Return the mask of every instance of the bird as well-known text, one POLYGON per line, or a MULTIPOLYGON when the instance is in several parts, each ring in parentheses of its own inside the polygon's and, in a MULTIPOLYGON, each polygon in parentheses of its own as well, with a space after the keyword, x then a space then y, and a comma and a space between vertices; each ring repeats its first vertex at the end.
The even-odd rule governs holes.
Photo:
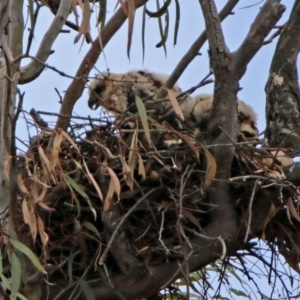
MULTIPOLYGON (((172 110, 172 105, 170 101, 161 101, 157 97, 163 88, 168 76, 163 74, 147 71, 149 70, 134 70, 121 74, 106 72, 98 74, 89 84, 88 93, 89 93, 88 106, 92 109, 97 109, 100 105, 107 110, 123 114, 135 100, 135 95, 139 96, 142 100, 149 104, 158 103, 151 108, 157 109, 157 115, 161 115, 163 110, 172 110)), ((192 121, 202 132, 206 129, 209 122, 211 109, 213 101, 213 94, 201 94, 193 96, 186 94, 178 100, 185 119, 192 121)), ((257 115, 253 108, 238 98, 237 104, 238 118, 238 130, 243 139, 258 139, 257 119, 257 115)), ((181 96, 183 93, 181 88, 176 83, 171 90, 175 97, 181 96)))
MULTIPOLYGON (((143 99, 151 100, 155 99, 159 92, 163 87, 167 77, 166 75, 150 72, 146 70, 133 70, 124 74, 120 74, 105 72, 99 74, 90 82, 88 92, 89 90, 89 95, 88 104, 91 109, 96 109, 100 106, 109 111, 114 110, 120 113, 126 111, 132 100, 134 100, 132 96, 136 95, 143 99)), ((175 84, 171 90, 177 96, 182 93, 182 90, 175 84)), ((165 101, 164 107, 170 106, 165 101)))
MULTIPOLYGON (((190 99, 185 99, 181 104, 181 108, 185 116, 191 119, 193 119, 199 128, 205 131, 208 125, 210 118, 211 109, 213 101, 213 94, 200 94, 195 96, 190 99)), ((257 126, 257 115, 253 108, 242 100, 238 99, 237 101, 238 121, 238 129, 239 133, 243 136, 243 140, 246 139, 257 139, 259 134, 257 126)))

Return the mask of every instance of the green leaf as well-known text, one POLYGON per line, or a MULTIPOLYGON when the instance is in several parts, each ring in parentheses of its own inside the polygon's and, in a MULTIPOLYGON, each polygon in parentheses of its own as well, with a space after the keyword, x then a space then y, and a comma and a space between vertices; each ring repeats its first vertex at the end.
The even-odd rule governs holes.
POLYGON ((5 289, 6 289, 10 290, 11 288, 11 286, 9 280, 1 273, 0 272, 1 283, 5 289))
POLYGON ((17 299, 17 298, 16 294, 18 293, 20 285, 21 279, 21 265, 19 260, 16 254, 14 252, 12 253, 11 262, 12 262, 11 267, 11 281, 12 279, 11 288, 11 296, 10 296, 12 300, 17 299))
POLYGON ((147 140, 150 146, 151 146, 151 140, 149 126, 145 106, 142 100, 139 96, 135 95, 135 100, 138 111, 138 112, 140 116, 145 133, 147 140))
POLYGON ((96 234, 99 238, 100 239, 101 239, 100 235, 97 229, 92 223, 88 222, 84 222, 83 225, 85 227, 90 231, 96 234))
POLYGON ((280 128, 280 132, 285 134, 290 135, 297 139, 299 142, 300 138, 299 135, 295 132, 293 131, 295 130, 291 130, 286 128, 282 128, 281 130, 280 128))
POLYGON ((248 298, 250 297, 242 291, 231 288, 230 290, 229 288, 230 292, 231 292, 238 296, 242 296, 248 298))
POLYGON ((175 0, 175 4, 176 14, 175 20, 174 37, 174 47, 177 43, 177 38, 179 29, 180 19, 180 5, 178 0, 175 0))
POLYGON ((86 282, 87 281, 85 281, 81 279, 79 279, 79 284, 81 288, 82 293, 85 295, 86 299, 93 300, 95 300, 95 297, 93 292, 89 286, 86 282))
POLYGON ((167 10, 165 17, 165 27, 163 33, 164 34, 160 37, 162 38, 161 41, 155 46, 158 48, 165 45, 166 42, 168 37, 169 25, 169 13, 167 10))
POLYGON ((167 0, 161 8, 160 9, 158 5, 158 10, 155 12, 153 12, 149 11, 146 7, 146 12, 149 17, 157 18, 160 17, 167 12, 168 8, 169 4, 170 6, 171 0, 167 0))
POLYGON ((16 296, 22 300, 27 300, 29 299, 25 297, 25 296, 18 292, 17 294, 16 292, 16 296))
POLYGON ((34 4, 33 0, 28 0, 28 7, 30 19, 31 26, 31 30, 33 30, 35 23, 34 7, 33 2, 34 4))
POLYGON ((260 292, 259 293, 264 300, 273 300, 271 298, 267 296, 260 292))
POLYGON ((97 268, 100 274, 100 276, 105 286, 115 293, 121 300, 126 300, 126 299, 122 293, 116 289, 113 288, 110 282, 109 277, 108 271, 106 265, 104 264, 100 267, 97 268))
POLYGON ((11 239, 9 239, 10 242, 15 249, 21 252, 27 256, 39 271, 46 274, 47 273, 34 253, 25 245, 17 240, 11 239))
POLYGON ((79 251, 74 252, 76 253, 71 254, 68 258, 68 263, 67 265, 69 278, 70 280, 70 284, 73 280, 73 264, 74 258, 81 252, 79 251))
MULTIPOLYGON (((96 211, 93 206, 87 194, 85 193, 80 185, 78 185, 76 181, 66 174, 64 174, 65 179, 71 187, 75 189, 87 202, 90 208, 94 215, 96 221, 97 218, 97 214, 96 211)), ((79 201, 78 204, 76 202, 77 207, 80 207, 79 201)), ((76 198, 75 196, 74 201, 76 198)))
POLYGON ((135 5, 134 0, 129 0, 127 1, 128 15, 128 33, 127 50, 127 55, 130 60, 130 52, 132 40, 133 29, 134 25, 135 11, 135 5))
MULTIPOLYGON (((163 29, 162 27, 162 23, 161 16, 159 16, 158 19, 159 30, 161 38, 161 41, 163 41, 164 37, 163 29)), ((163 46, 166 57, 167 56, 167 52, 165 43, 163 43, 163 46)), ((159 5, 159 0, 156 0, 156 2, 158 10, 159 10, 160 6, 159 5)))
POLYGON ((142 46, 143 58, 143 62, 144 64, 145 50, 145 35, 146 19, 146 5, 144 5, 142 16, 142 46))
POLYGON ((107 5, 107 1, 105 0, 98 0, 100 8, 100 12, 99 12, 97 25, 100 24, 101 24, 101 30, 104 27, 106 18, 107 5))

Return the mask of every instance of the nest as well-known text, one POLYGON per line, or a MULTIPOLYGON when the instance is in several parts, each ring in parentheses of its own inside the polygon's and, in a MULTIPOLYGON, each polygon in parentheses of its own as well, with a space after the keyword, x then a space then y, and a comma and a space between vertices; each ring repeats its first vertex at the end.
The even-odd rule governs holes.
MULTIPOLYGON (((125 114, 118 117, 115 122, 106 121, 97 127, 90 122, 72 125, 67 133, 60 130, 44 130, 32 140, 27 153, 18 157, 18 162, 20 173, 18 177, 20 207, 24 221, 34 241, 34 250, 42 264, 48 266, 49 280, 84 275, 89 280, 103 275, 100 266, 105 264, 111 274, 132 272, 135 268, 158 264, 165 261, 184 257, 184 244, 197 234, 204 234, 203 228, 210 222, 210 212, 214 207, 207 198, 206 194, 216 174, 216 164, 209 147, 204 144, 202 133, 189 124, 176 118, 168 122, 148 117, 140 117, 136 114, 125 114), (126 259, 118 260, 118 257, 126 255, 126 259)), ((259 149, 248 143, 236 144, 236 153, 232 169, 233 200, 239 213, 238 223, 245 229, 248 238, 257 236, 276 245, 292 267, 298 271, 298 257, 296 249, 300 244, 300 220, 297 204, 297 190, 293 185, 285 180, 281 170, 282 164, 270 149, 259 149)))

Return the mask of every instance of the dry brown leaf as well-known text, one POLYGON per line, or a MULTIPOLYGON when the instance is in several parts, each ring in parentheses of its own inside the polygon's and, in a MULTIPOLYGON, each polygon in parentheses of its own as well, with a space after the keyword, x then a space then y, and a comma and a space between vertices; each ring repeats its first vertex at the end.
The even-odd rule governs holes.
POLYGON ((127 49, 127 53, 128 59, 130 56, 130 52, 132 40, 133 29, 134 25, 135 9, 135 5, 134 0, 128 0, 127 5, 128 3, 128 34, 127 49))
POLYGON ((40 158, 40 159, 42 163, 45 168, 45 172, 46 171, 48 172, 48 176, 53 180, 53 182, 57 184, 57 183, 52 173, 51 169, 51 165, 49 160, 45 154, 43 149, 42 146, 40 146, 38 147, 38 151, 40 158))
POLYGON ((149 250, 150 247, 148 246, 146 246, 138 250, 139 253, 145 251, 149 250))
POLYGON ((42 186, 42 190, 41 192, 38 196, 36 200, 34 200, 34 203, 36 203, 43 200, 47 193, 48 189, 45 185, 42 186))
POLYGON ((272 202, 267 216, 266 217, 265 221, 264 219, 263 232, 261 238, 263 240, 265 240, 265 228, 267 225, 272 219, 276 214, 277 212, 277 210, 274 204, 272 202))
POLYGON ((31 221, 30 216, 29 210, 26 198, 24 198, 22 202, 22 210, 24 222, 30 226, 31 221))
POLYGON ((194 145, 194 141, 190 138, 186 136, 186 135, 179 132, 174 129, 166 122, 164 122, 164 127, 169 130, 173 133, 175 134, 185 142, 190 148, 194 153, 196 155, 198 162, 200 158, 200 154, 198 148, 194 145))
POLYGON ((141 176, 144 180, 146 178, 146 174, 144 164, 141 156, 139 155, 138 154, 139 163, 138 174, 141 175, 141 176))
POLYGON ((114 181, 111 177, 110 179, 110 182, 108 190, 106 197, 104 201, 104 205, 103 210, 105 212, 110 210, 112 203, 113 195, 115 190, 114 181))
POLYGON ((36 203, 37 205, 42 206, 40 207, 47 211, 54 211, 55 209, 48 206, 48 205, 41 201, 40 201, 36 203))
POLYGON ((63 136, 69 141, 71 145, 75 148, 78 153, 80 152, 79 148, 78 147, 74 141, 69 135, 68 133, 62 130, 60 131, 63 136))
POLYGON ((184 120, 184 116, 181 108, 173 91, 169 89, 166 88, 168 93, 168 96, 175 112, 180 118, 180 119, 184 120))
POLYGON ((107 169, 111 177, 112 182, 113 180, 114 186, 114 191, 117 195, 117 196, 118 202, 120 198, 121 188, 120 182, 117 176, 113 170, 107 166, 107 169))
POLYGON ((13 157, 14 156, 8 156, 5 160, 3 166, 3 170, 7 179, 10 180, 10 163, 13 157))
POLYGON ((34 241, 34 243, 37 235, 37 222, 35 212, 33 207, 30 207, 29 209, 29 213, 30 223, 28 224, 30 229, 30 232, 34 241))
POLYGON ((120 155, 120 159, 122 164, 122 169, 125 180, 127 184, 132 191, 133 188, 133 178, 131 173, 130 170, 129 166, 127 164, 123 155, 120 155))
POLYGON ((138 126, 136 126, 136 128, 132 136, 132 137, 129 154, 128 157, 128 165, 130 170, 130 174, 131 173, 133 177, 134 175, 135 163, 135 156, 136 156, 135 152, 137 147, 137 140, 138 126))
MULTIPOLYGON (((43 182, 38 178, 36 170, 37 168, 36 163, 34 166, 34 171, 31 176, 32 180, 37 182, 38 183, 42 186, 45 186, 47 188, 51 188, 51 185, 48 184, 43 182)), ((47 176, 38 176, 43 180, 44 178, 44 180, 48 180, 47 176)))
POLYGON ((72 0, 71 9, 73 13, 75 16, 75 20, 77 27, 78 25, 78 21, 79 15, 77 9, 77 2, 79 6, 80 4, 80 6, 83 5, 82 1, 80 0, 72 0))
POLYGON ((74 40, 74 43, 77 43, 83 34, 87 34, 89 32, 90 28, 90 22, 91 10, 89 2, 89 0, 84 0, 84 4, 82 16, 82 21, 78 31, 79 32, 76 36, 74 40))
POLYGON ((205 187, 209 187, 212 182, 212 181, 215 177, 217 169, 217 167, 216 162, 214 158, 208 149, 204 148, 203 147, 207 162, 207 167, 206 172, 204 185, 205 187))
POLYGON ((47 251, 46 251, 49 239, 49 238, 46 232, 45 231, 44 224, 42 220, 38 215, 37 217, 37 222, 39 234, 42 242, 43 248, 44 256, 47 257, 47 251))
POLYGON ((53 169, 55 165, 59 164, 60 166, 59 154, 61 149, 60 146, 62 142, 63 138, 62 133, 61 135, 61 130, 55 132, 55 136, 53 142, 52 158, 54 163, 52 166, 52 170, 53 169))
POLYGON ((84 166, 87 173, 88 177, 91 181, 95 188, 98 194, 100 199, 103 201, 103 195, 101 191, 99 186, 95 180, 93 176, 90 172, 86 163, 84 159, 83 160, 84 166))
POLYGON ((121 5, 122 8, 126 16, 128 16, 128 11, 125 3, 124 0, 118 0, 121 5))
POLYGON ((22 175, 20 174, 17 175, 17 180, 18 186, 23 193, 27 194, 29 193, 26 187, 22 178, 22 175))
POLYGON ((201 230, 201 228, 200 224, 198 220, 194 215, 184 208, 182 208, 182 214, 192 223, 200 230, 201 230))
POLYGON ((31 195, 33 199, 34 202, 37 202, 38 200, 38 187, 36 181, 32 181, 31 184, 30 189, 31 195))
POLYGON ((287 201, 287 206, 293 218, 294 218, 299 222, 300 222, 300 218, 299 213, 296 209, 294 205, 291 197, 289 197, 287 201))

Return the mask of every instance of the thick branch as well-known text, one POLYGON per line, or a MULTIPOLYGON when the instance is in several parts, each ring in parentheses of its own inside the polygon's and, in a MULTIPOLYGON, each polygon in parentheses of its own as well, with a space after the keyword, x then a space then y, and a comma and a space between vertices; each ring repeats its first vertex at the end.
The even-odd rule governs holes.
POLYGON ((57 13, 47 32, 46 32, 34 59, 28 64, 20 69, 21 76, 18 84, 24 84, 32 81, 38 77, 45 67, 44 62, 47 60, 51 53, 51 48, 66 21, 67 18, 70 12, 71 4, 72 0, 62 0, 57 13))
POLYGON ((233 66, 233 72, 237 74, 238 78, 241 79, 245 72, 248 64, 255 55, 263 45, 265 39, 270 32, 281 17, 284 12, 286 8, 285 6, 280 4, 280 0, 268 0, 263 6, 252 24, 248 33, 246 37, 239 48, 235 53, 234 58, 232 62, 233 66))
MULTIPOLYGON (((79 98, 82 95, 86 80, 86 77, 96 62, 103 49, 107 44, 113 36, 119 29, 123 24, 126 21, 127 17, 122 7, 118 9, 118 10, 101 31, 99 38, 98 35, 93 42, 89 50, 82 61, 76 73, 75 78, 71 83, 67 89, 61 106, 60 113, 62 115, 70 116, 72 112, 74 106, 76 102, 79 98)), ((65 130, 69 127, 69 118, 65 118, 59 117, 56 126, 65 130)), ((135 7, 137 8, 143 5, 147 0, 135 0, 135 7)))
MULTIPOLYGON (((208 143, 213 144, 227 143, 231 141, 236 141, 236 108, 236 96, 238 89, 238 80, 232 73, 230 66, 232 57, 225 43, 220 20, 214 1, 210 0, 199 0, 205 21, 208 40, 211 52, 212 65, 215 77, 215 82, 214 99, 211 114, 211 118, 207 133, 209 139, 208 143)), ((222 170, 222 175, 219 171, 218 178, 228 179, 230 174, 230 168, 234 153, 234 147, 225 147, 227 148, 221 151, 218 147, 212 151, 217 163, 218 170, 222 170)))
POLYGON ((13 57, 15 57, 22 54, 22 42, 24 26, 23 13, 23 1, 17 0, 12 0, 10 1, 9 2, 9 10, 10 14, 9 16, 10 20, 9 29, 9 47, 12 53, 13 57))
POLYGON ((300 144, 300 114, 299 110, 300 104, 300 94, 298 80, 297 61, 297 57, 300 50, 300 2, 296 0, 288 21, 285 26, 280 36, 272 62, 268 81, 266 86, 267 100, 266 116, 267 120, 267 127, 266 136, 271 147, 281 146, 287 148, 292 148, 292 152, 298 152, 300 144))

